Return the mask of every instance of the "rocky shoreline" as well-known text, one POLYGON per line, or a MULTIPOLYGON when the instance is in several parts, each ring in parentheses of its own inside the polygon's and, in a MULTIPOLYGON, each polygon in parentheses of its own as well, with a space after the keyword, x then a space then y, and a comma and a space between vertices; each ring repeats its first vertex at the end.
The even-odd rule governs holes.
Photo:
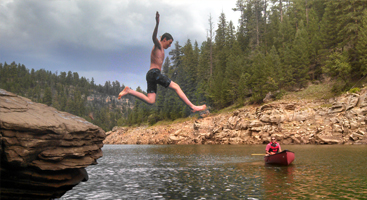
POLYGON ((275 136, 281 144, 367 144, 367 87, 356 93, 349 93, 327 100, 283 100, 271 102, 267 104, 259 106, 246 106, 230 113, 211 115, 204 118, 189 120, 185 122, 168 125, 164 125, 148 127, 116 127, 111 131, 108 132, 103 144, 265 144, 269 142, 271 137, 275 136))

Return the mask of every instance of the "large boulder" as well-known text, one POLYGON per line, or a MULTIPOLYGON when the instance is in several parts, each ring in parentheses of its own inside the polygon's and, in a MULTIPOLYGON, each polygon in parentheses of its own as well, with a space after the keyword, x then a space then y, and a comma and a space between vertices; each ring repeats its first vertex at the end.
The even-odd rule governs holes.
POLYGON ((342 144, 343 142, 342 138, 341 137, 333 136, 316 136, 316 139, 318 139, 320 144, 342 144))
POLYGON ((0 146, 1 160, 0 164, 1 176, 1 191, 0 196, 2 200, 7 199, 48 199, 59 198, 66 192, 82 181, 86 181, 88 177, 85 167, 98 163, 95 161, 103 155, 101 150, 105 136, 105 132, 99 127, 94 125, 82 118, 63 112, 57 110, 44 104, 35 103, 28 99, 0 89, 0 146))

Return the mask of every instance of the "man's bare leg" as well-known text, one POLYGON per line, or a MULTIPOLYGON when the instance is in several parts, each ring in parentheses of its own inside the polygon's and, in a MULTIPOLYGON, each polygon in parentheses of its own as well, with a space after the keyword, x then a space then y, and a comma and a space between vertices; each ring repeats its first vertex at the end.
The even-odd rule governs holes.
POLYGON ((154 93, 148 93, 148 96, 147 96, 144 94, 131 89, 130 88, 126 86, 123 91, 121 91, 118 97, 118 99, 120 99, 124 96, 128 94, 132 95, 144 101, 149 104, 151 104, 155 103, 156 98, 156 94, 154 93))
POLYGON ((187 97, 182 90, 179 85, 172 81, 171 82, 169 86, 171 89, 175 90, 178 95, 192 110, 192 112, 196 112, 205 110, 206 109, 206 105, 205 104, 200 106, 193 105, 189 99, 187 97))

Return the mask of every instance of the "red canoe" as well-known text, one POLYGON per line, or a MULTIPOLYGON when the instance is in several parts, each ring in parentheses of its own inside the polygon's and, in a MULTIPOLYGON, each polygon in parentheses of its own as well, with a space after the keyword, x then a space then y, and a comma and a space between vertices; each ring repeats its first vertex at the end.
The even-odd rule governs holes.
POLYGON ((265 156, 264 159, 266 164, 272 164, 285 165, 289 165, 294 161, 295 157, 294 152, 288 151, 289 150, 285 150, 281 152, 273 155, 265 156))

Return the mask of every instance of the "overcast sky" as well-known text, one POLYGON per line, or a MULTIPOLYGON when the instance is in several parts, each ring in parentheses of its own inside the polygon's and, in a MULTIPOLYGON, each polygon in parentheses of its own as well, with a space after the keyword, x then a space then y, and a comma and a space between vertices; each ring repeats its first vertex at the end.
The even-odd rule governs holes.
MULTIPOLYGON (((199 42, 199 47, 206 38, 209 27, 208 19, 211 14, 216 29, 220 14, 224 12, 228 21, 232 20, 236 27, 241 13, 232 11, 236 4, 237 0, 0 0, 0 64, 5 62, 9 64, 14 61, 23 64, 29 69, 44 69, 54 72, 76 72, 90 80, 94 77, 95 83, 103 85, 107 81, 113 81, 118 80, 120 83, 135 89, 139 86, 146 91, 146 84, 145 75, 150 65, 150 52, 153 46, 151 37, 155 24, 155 14, 158 10, 160 14, 159 36, 166 32, 170 32, 175 39, 182 47, 188 39, 199 42)), ((165 51, 167 55, 174 45, 165 51)))

